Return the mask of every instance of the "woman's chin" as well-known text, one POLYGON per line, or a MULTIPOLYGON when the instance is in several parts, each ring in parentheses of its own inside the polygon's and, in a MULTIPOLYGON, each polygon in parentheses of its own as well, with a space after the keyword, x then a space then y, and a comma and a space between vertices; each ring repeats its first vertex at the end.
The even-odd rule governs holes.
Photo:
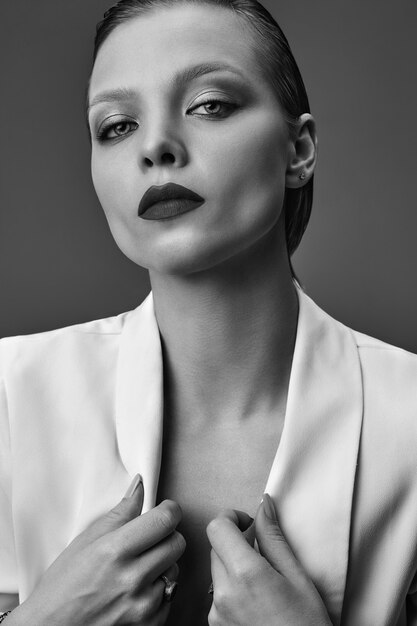
POLYGON ((183 254, 181 255, 172 255, 168 258, 160 257, 156 259, 148 259, 137 263, 149 270, 150 274, 155 273, 173 276, 186 276, 208 270, 215 266, 220 262, 212 256, 192 255, 183 254))
POLYGON ((150 272, 174 276, 184 276, 201 272, 206 271, 219 265, 230 256, 230 249, 221 250, 217 247, 216 249, 209 249, 202 246, 196 247, 184 246, 180 248, 157 250, 154 249, 146 254, 143 250, 139 254, 137 250, 132 252, 121 249, 124 254, 132 261, 150 272))

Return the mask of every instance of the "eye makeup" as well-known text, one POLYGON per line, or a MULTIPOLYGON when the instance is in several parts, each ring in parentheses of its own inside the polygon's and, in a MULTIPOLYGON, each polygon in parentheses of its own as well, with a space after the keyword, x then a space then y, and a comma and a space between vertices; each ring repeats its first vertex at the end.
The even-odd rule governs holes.
MULTIPOLYGON (((249 83, 245 83, 240 75, 229 72, 221 74, 210 74, 195 78, 189 83, 172 84, 168 93, 163 97, 170 106, 183 107, 183 116, 191 116, 213 121, 226 119, 239 109, 248 104, 256 97, 249 83), (195 93, 190 101, 189 93, 195 93)), ((105 92, 93 99, 90 109, 97 107, 97 111, 93 111, 89 120, 92 136, 102 143, 112 138, 116 140, 127 136, 139 127, 138 116, 139 110, 144 108, 144 100, 139 91, 119 88, 105 92), (103 119, 106 112, 115 111, 103 119), (123 130, 120 125, 125 125, 123 130)))

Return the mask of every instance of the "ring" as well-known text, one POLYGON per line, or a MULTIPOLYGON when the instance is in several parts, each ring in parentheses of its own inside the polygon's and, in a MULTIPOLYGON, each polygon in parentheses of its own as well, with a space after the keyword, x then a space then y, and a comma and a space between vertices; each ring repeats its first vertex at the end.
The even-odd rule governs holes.
POLYGON ((164 600, 167 602, 171 602, 173 599, 175 595, 177 590, 178 584, 176 581, 172 581, 168 579, 165 575, 161 575, 160 577, 163 581, 165 583, 164 594, 164 600))

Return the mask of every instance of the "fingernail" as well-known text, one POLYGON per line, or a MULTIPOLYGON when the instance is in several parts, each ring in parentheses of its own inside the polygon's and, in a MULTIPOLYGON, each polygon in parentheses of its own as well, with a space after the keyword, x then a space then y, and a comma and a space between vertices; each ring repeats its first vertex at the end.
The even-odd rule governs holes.
POLYGON ((268 518, 269 519, 273 521, 277 521, 277 518, 275 509, 273 501, 267 493, 266 492, 263 496, 263 506, 265 514, 268 518))
POLYGON ((127 498, 134 497, 132 496, 136 495, 139 487, 142 483, 142 477, 139 473, 134 476, 134 477, 126 492, 124 497, 127 498))

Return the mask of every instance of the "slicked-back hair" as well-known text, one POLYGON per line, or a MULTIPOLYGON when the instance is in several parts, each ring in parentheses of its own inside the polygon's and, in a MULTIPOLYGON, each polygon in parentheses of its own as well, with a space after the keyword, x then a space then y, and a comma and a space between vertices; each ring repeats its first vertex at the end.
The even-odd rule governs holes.
MULTIPOLYGON (((258 63, 272 86, 285 116, 291 133, 298 118, 304 113, 311 112, 304 83, 288 42, 282 30, 270 13, 256 0, 120 0, 105 12, 102 20, 97 24, 93 55, 93 64, 102 45, 112 31, 120 25, 141 15, 160 8, 177 7, 181 4, 190 5, 208 5, 230 10, 246 22, 254 35, 258 63)), ((286 243, 289 257, 296 251, 307 226, 311 212, 313 197, 313 176, 305 185, 296 189, 286 188, 284 206, 286 243)))

